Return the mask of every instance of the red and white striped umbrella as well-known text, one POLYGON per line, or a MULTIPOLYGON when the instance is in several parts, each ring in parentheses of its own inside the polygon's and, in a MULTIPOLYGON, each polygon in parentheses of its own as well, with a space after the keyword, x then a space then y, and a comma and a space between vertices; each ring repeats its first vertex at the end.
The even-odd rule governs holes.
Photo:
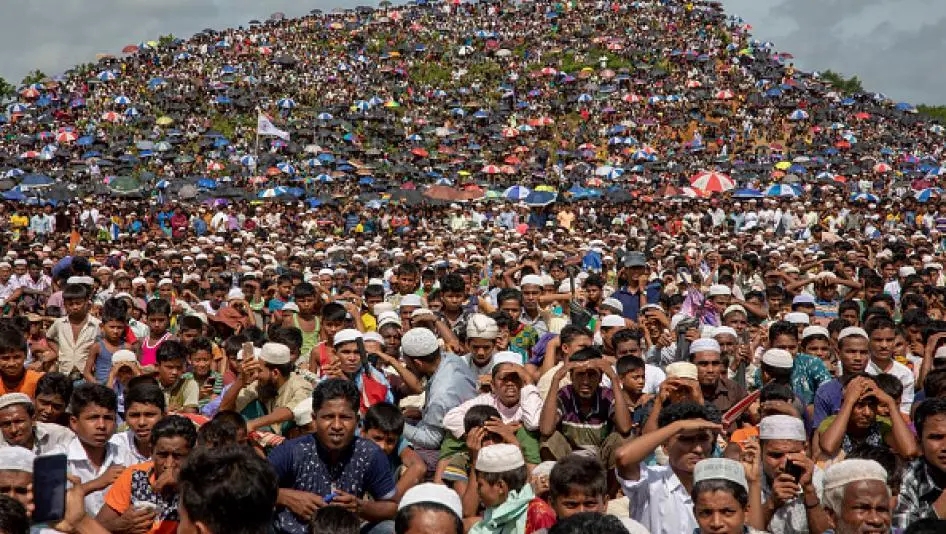
POLYGON ((877 173, 884 173, 889 172, 893 169, 892 168, 889 164, 883 163, 878 163, 873 167, 873 171, 877 173))
POLYGON ((689 179, 692 187, 709 192, 719 192, 731 190, 735 187, 734 181, 726 174, 716 171, 701 171, 689 179))
POLYGON ((56 134, 56 141, 61 144, 68 143, 75 141, 78 137, 76 133, 72 131, 63 131, 56 134))
POLYGON ((732 90, 722 90, 715 93, 715 99, 720 100, 732 99, 735 96, 732 90))

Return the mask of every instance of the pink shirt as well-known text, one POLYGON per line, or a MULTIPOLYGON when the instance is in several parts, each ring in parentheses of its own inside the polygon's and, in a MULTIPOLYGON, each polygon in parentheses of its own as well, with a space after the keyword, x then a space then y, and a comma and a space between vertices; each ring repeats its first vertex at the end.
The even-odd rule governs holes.
POLYGON ((520 392, 520 403, 513 407, 507 407, 500 402, 498 398, 491 393, 483 393, 465 402, 459 406, 447 412, 443 420, 443 427, 451 432, 456 438, 460 438, 465 432, 463 421, 466 413, 472 406, 487 405, 495 407, 500 413, 502 420, 505 424, 520 422, 528 431, 534 431, 538 429, 543 403, 537 387, 533 385, 525 385, 520 392))

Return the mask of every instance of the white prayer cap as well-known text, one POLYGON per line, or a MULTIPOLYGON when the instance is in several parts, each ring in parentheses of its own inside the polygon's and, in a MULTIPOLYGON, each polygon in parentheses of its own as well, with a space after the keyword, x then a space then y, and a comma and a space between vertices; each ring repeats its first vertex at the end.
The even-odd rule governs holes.
POLYGON ((612 297, 608 297, 602 301, 601 306, 607 307, 612 309, 619 313, 623 314, 623 304, 617 299, 612 297))
POLYGON ((543 282, 541 277, 537 275, 527 275, 523 276, 520 282, 520 287, 527 285, 535 285, 542 286, 543 282))
POLYGON ((375 342, 379 343, 383 345, 385 344, 384 339, 380 334, 375 331, 371 331, 363 334, 363 340, 366 342, 375 342))
POLYGON ((853 336, 856 337, 861 337, 866 339, 870 339, 867 333, 863 328, 857 327, 846 327, 839 332, 838 337, 839 342, 844 338, 853 336))
POLYGON ((476 460, 475 469, 485 473, 504 473, 525 466, 525 461, 519 446, 511 444, 500 444, 490 445, 482 448, 476 460))
POLYGON ((0 409, 3 409, 13 405, 24 404, 32 405, 33 403, 30 397, 23 393, 16 392, 14 393, 10 393, 0 396, 0 409))
POLYGON ((708 297, 723 296, 731 296, 732 292, 730 288, 724 285, 720 284, 715 284, 710 286, 708 293, 708 297))
POLYGON ((467 338, 488 339, 492 340, 498 338, 498 326, 495 320, 484 314, 477 313, 470 316, 467 323, 466 332, 467 338))
POLYGON ((332 345, 336 347, 342 344, 357 341, 357 339, 363 339, 363 336, 361 332, 355 329, 344 329, 335 334, 332 345))
POLYGON ((289 303, 285 303, 281 309, 282 312, 293 312, 297 313, 300 311, 297 304, 294 302, 287 302, 289 303))
POLYGON ((421 297, 415 294, 407 294, 402 297, 400 303, 400 307, 410 306, 413 307, 419 307, 423 306, 423 303, 421 297))
POLYGON ((146 285, 147 283, 147 279, 143 277, 136 277, 132 280, 132 284, 133 286, 140 285, 146 285))
POLYGON ((768 349, 763 354, 761 359, 764 364, 772 367, 786 369, 791 369, 793 366, 793 357, 788 351, 781 349, 768 349))
POLYGON ((727 326, 719 326, 721 327, 716 327, 714 333, 713 331, 712 337, 715 338, 721 335, 730 335, 734 337, 738 337, 738 334, 734 328, 727 326))
POLYGON ((419 327, 408 330, 403 336, 401 342, 402 351, 407 357, 422 358, 430 356, 439 350, 440 346, 436 336, 428 329, 419 327))
POLYGON ((412 311, 410 315, 410 319, 415 319, 421 317, 430 315, 434 315, 434 312, 428 308, 422 307, 412 311))
POLYGON ((401 498, 398 504, 398 510, 400 510, 417 503, 436 503, 444 505, 448 508, 460 519, 463 517, 461 500, 457 492, 441 484, 429 483, 422 483, 408 489, 401 498))
POLYGON ((389 302, 381 302, 374 305, 373 308, 374 315, 377 317, 378 316, 385 312, 393 312, 395 307, 389 302))
POLYGON ((714 352, 718 354, 722 352, 719 344, 715 339, 709 338, 700 338, 693 341, 690 345, 689 350, 689 354, 692 355, 702 352, 714 352))
POLYGON ((667 378, 680 378, 698 380, 698 371, 697 366, 689 362, 681 362, 672 363, 666 366, 665 371, 667 378))
POLYGON ((233 288, 229 290, 227 295, 226 300, 245 300, 245 296, 243 292, 240 288, 233 288))
POLYGON ((743 314, 748 315, 745 308, 741 305, 737 304, 732 304, 725 309, 722 315, 723 317, 727 316, 732 313, 738 312, 743 314))
POLYGON ((780 415, 771 415, 763 418, 759 425, 759 440, 776 440, 807 441, 807 435, 805 431, 804 424, 801 419, 792 416, 778 414, 780 415))
POLYGON ((807 313, 799 312, 791 312, 784 315, 784 320, 788 322, 796 325, 801 324, 810 324, 810 318, 807 313))
POLYGON ((830 334, 828 330, 823 326, 813 325, 814 326, 809 326, 803 329, 802 334, 802 341, 810 337, 819 336, 823 336, 830 339, 830 334))
POLYGON ((617 327, 622 328, 626 326, 623 316, 619 315, 608 315, 601 320, 600 327, 617 327))
POLYGON ((402 324, 399 315, 393 311, 389 311, 378 314, 377 321, 377 327, 380 328, 388 324, 395 324, 400 327, 402 324))
POLYGON ((94 285, 94 278, 87 276, 72 276, 67 279, 67 284, 72 284, 87 285, 91 286, 94 285))
POLYGON ((888 472, 875 460, 861 459, 845 459, 831 466, 825 471, 824 478, 824 490, 826 491, 843 487, 852 482, 864 480, 875 480, 887 483, 888 472))
POLYGON ((516 352, 508 351, 499 351, 494 354, 492 358, 492 364, 496 367, 501 364, 508 363, 521 366, 523 365, 522 356, 516 352))
POLYGON ((748 490, 748 483, 745 476, 745 472, 741 463, 732 459, 722 458, 706 458, 698 462, 695 466, 693 473, 693 480, 694 484, 704 480, 727 480, 733 482, 742 486, 748 490))
POLYGON ((29 473, 33 473, 33 463, 36 455, 31 451, 25 448, 17 446, 5 446, 0 449, 0 471, 17 471, 29 473))
POLYGON ((157 287, 161 287, 167 285, 173 285, 173 281, 169 278, 163 278, 158 282, 157 287))
POLYGON ((899 275, 901 278, 916 274, 916 271, 914 267, 910 266, 903 266, 905 267, 900 267, 899 271, 899 275))
POLYGON ((134 352, 130 350, 126 349, 122 349, 115 351, 112 355, 112 364, 121 363, 126 363, 137 362, 137 358, 134 352))
POLYGON ((283 365, 291 362, 291 353, 288 346, 280 343, 266 342, 261 349, 260 358, 265 362, 274 365, 283 365))

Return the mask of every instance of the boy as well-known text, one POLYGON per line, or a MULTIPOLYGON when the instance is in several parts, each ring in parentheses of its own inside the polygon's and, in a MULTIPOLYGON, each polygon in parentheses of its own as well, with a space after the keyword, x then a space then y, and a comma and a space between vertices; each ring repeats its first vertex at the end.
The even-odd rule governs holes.
POLYGON ((319 294, 311 283, 303 282, 296 286, 293 291, 294 301, 299 309, 298 313, 287 315, 283 318, 283 326, 298 328, 302 335, 301 353, 308 355, 319 342, 320 330, 320 319, 316 312, 321 306, 319 294))
MULTIPOLYGON (((581 454, 569 454, 554 465, 548 478, 549 496, 549 503, 555 512, 559 522, 577 514, 589 512, 603 514, 608 514, 607 474, 603 465, 597 459, 581 454)), ((645 533, 648 531, 641 525, 628 517, 618 517, 631 534, 645 533)))
POLYGON ((636 410, 647 402, 652 396, 643 393, 645 378, 645 362, 641 358, 634 356, 624 356, 617 360, 616 365, 616 370, 620 379, 621 393, 624 397, 631 412, 633 421, 633 414, 636 410))
POLYGON ((214 346, 211 340, 205 337, 197 337, 187 346, 189 355, 188 360, 191 370, 182 376, 183 380, 193 379, 199 386, 199 398, 198 403, 201 408, 213 399, 220 395, 223 387, 223 375, 213 369, 213 352, 214 346))
POLYGON ((389 403, 378 403, 368 409, 364 416, 362 432, 364 437, 373 441, 382 449, 388 458, 397 482, 396 498, 400 498, 408 489, 423 481, 427 470, 426 465, 410 444, 402 435, 404 424, 403 416, 397 407, 389 403))
POLYGON ((157 421, 165 415, 166 404, 164 394, 160 387, 149 377, 140 379, 130 383, 124 397, 125 407, 125 415, 124 419, 128 429, 111 437, 110 442, 128 451, 134 463, 150 461, 152 454, 151 431, 157 421))
POLYGON ((200 391, 197 382, 192 378, 183 377, 188 355, 187 348, 180 342, 176 340, 167 340, 158 348, 156 356, 158 382, 165 396, 167 410, 171 412, 183 411, 189 413, 198 413, 200 391))
POLYGON ((67 284, 62 293, 66 317, 57 318, 47 331, 46 336, 49 341, 49 351, 50 359, 43 362, 43 370, 57 370, 67 375, 74 373, 80 378, 90 350, 99 333, 99 320, 89 315, 90 301, 89 303, 90 288, 82 284, 67 284))
POLYGON ((65 427, 69 427, 69 415, 65 412, 73 391, 73 382, 63 374, 58 372, 50 372, 41 376, 36 385, 35 396, 36 420, 40 422, 58 424, 65 427))
POLYGON ((24 367, 26 359, 27 341, 22 331, 4 324, 0 329, 0 395, 11 393, 23 393, 35 399, 37 383, 44 374, 24 367))
POLYGON ((322 369, 334 360, 334 352, 332 346, 332 341, 338 332, 349 327, 352 318, 343 305, 336 302, 332 302, 325 305, 322 310, 322 338, 329 341, 320 341, 308 354, 309 365, 308 370, 320 376, 322 375, 322 369))

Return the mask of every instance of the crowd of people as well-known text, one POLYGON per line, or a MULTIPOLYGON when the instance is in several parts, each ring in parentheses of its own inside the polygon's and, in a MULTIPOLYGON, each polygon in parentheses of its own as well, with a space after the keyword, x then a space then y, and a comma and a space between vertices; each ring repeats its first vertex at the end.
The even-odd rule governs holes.
POLYGON ((0 532, 181 533, 563 534, 928 533, 946 526, 946 311, 946 199, 941 200, 942 127, 879 94, 841 94, 815 73, 800 72, 771 44, 752 39, 749 26, 710 2, 542 2, 418 3, 251 22, 249 26, 127 46, 122 53, 22 87, 0 124, 0 370, 0 532), (32 525, 35 458, 65 454, 70 484, 62 520, 32 525))

